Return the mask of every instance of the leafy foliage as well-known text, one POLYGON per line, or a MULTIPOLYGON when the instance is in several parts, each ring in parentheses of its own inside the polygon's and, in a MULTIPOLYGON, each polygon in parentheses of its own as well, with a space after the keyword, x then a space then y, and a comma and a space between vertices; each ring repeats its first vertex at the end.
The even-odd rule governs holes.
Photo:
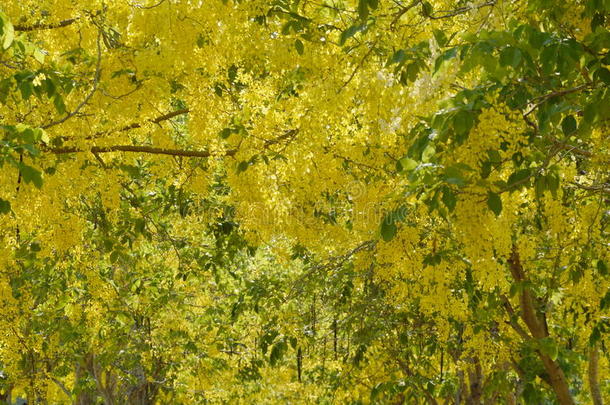
POLYGON ((607 0, 503 2, 353 0, 312 2, 295 0, 211 1, 197 7, 187 1, 96 2, 8 0, 0 9, 0 402, 104 404, 203 403, 455 403, 599 403, 610 395, 608 346, 609 316, 610 131, 610 4, 607 0))

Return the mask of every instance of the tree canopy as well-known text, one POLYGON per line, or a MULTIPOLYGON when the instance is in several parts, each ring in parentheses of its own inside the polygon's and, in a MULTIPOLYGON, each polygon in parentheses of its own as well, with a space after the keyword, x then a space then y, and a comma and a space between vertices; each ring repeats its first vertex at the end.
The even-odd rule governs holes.
POLYGON ((309 403, 332 404, 602 404, 610 395, 610 19, 610 0, 214 0, 204 1, 170 0, 4 0, 0 12, 0 402, 24 398, 31 404, 309 403))

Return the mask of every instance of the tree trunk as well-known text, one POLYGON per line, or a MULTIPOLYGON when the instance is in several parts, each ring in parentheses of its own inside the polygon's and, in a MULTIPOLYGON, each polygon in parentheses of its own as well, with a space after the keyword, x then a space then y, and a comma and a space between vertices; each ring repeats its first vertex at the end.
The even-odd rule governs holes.
MULTIPOLYGON (((526 286, 524 286, 520 295, 521 316, 532 336, 536 339, 541 339, 549 336, 544 318, 539 315, 534 302, 530 289, 526 286)), ((574 405, 574 401, 569 391, 569 387, 563 370, 559 367, 558 363, 539 351, 538 354, 543 363, 545 369, 549 376, 549 382, 558 400, 561 405, 574 405)), ((514 246, 509 260, 510 269, 513 279, 517 282, 523 282, 527 280, 516 246, 514 246)))
POLYGON ((594 405, 603 405, 603 402, 598 382, 598 372, 599 350, 598 346, 599 345, 595 344, 589 348, 589 353, 588 376, 589 384, 592 400, 594 405))

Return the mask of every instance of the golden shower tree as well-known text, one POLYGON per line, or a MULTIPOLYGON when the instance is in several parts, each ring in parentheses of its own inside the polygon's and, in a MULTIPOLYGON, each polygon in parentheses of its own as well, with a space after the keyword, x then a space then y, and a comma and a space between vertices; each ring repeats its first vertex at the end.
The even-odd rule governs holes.
POLYGON ((27 397, 29 403, 419 403, 601 403, 610 392, 608 369, 610 222, 610 41, 608 0, 436 1, 323 0, 161 1, 7 1, 0 6, 0 302, 0 399, 27 397))

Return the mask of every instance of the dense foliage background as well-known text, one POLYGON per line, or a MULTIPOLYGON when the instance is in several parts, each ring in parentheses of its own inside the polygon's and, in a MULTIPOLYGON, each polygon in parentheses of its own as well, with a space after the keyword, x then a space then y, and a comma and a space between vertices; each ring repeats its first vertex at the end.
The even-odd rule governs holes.
POLYGON ((323 404, 601 404, 610 397, 610 87, 610 0, 412 0, 244 0, 240 1, 134 0, 4 0, 0 12, 0 403, 23 398, 30 404, 318 403, 323 404))

